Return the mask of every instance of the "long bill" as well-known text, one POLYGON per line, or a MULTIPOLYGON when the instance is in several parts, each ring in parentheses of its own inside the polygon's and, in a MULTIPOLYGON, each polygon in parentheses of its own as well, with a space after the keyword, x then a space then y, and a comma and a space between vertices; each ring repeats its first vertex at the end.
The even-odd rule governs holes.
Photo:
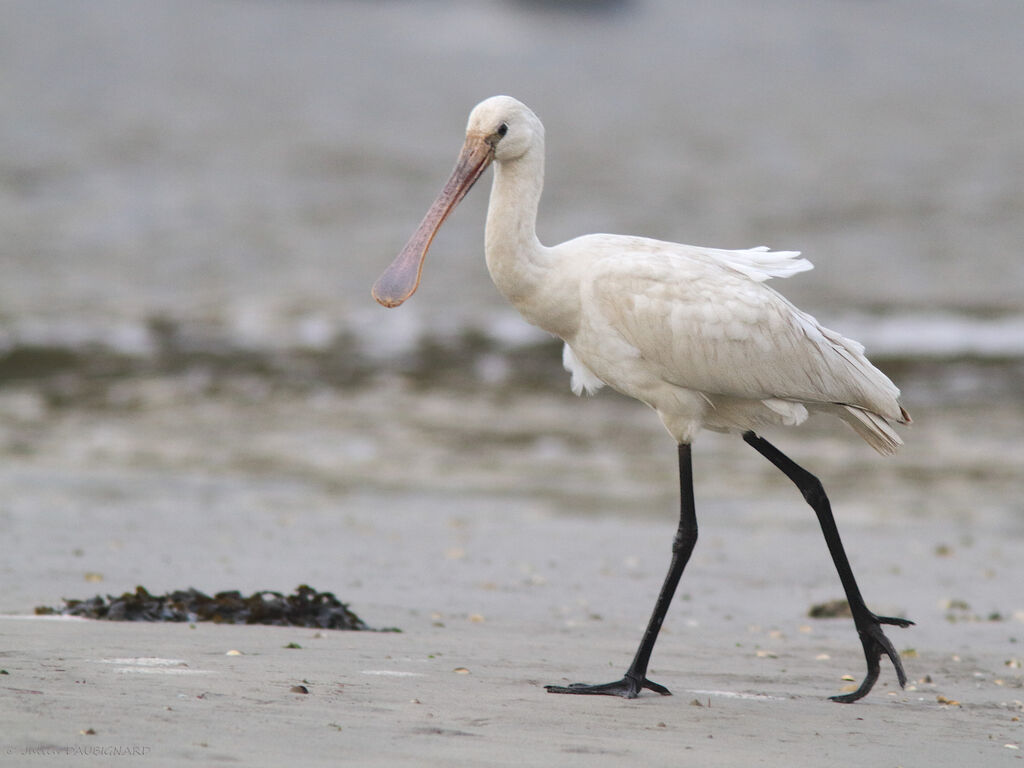
POLYGON ((372 289, 373 298, 384 307, 397 307, 410 297, 418 287, 427 252, 437 232, 448 216, 467 193, 494 158, 494 146, 483 135, 469 134, 463 146, 451 176, 414 233, 399 254, 377 280, 372 289))

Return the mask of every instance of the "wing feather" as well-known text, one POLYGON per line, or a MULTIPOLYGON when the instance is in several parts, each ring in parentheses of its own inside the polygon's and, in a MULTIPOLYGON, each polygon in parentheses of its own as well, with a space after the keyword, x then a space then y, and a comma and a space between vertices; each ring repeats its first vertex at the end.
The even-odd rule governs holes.
POLYGON ((863 346, 823 327, 763 282, 772 276, 785 277, 811 267, 794 252, 773 253, 762 248, 745 251, 720 251, 635 239, 628 250, 601 258, 592 264, 591 278, 584 287, 583 300, 591 302, 607 323, 670 383, 693 390, 732 397, 762 400, 772 398, 810 403, 838 403, 876 412, 899 421, 898 389, 863 356, 863 346))

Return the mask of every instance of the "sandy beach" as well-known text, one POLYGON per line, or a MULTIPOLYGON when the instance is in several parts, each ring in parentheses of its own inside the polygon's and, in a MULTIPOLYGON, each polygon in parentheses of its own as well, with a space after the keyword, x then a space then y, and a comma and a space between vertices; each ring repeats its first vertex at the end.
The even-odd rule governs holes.
POLYGON ((1018 764, 1022 739, 1024 609, 1012 585, 1024 578, 1024 553, 1015 503, 1017 466, 993 460, 1001 428, 1016 412, 994 414, 989 428, 963 440, 959 413, 920 413, 906 452, 886 462, 825 421, 799 432, 795 454, 829 480, 840 525, 868 602, 877 612, 909 616, 918 626, 889 634, 904 657, 911 683, 901 692, 889 667, 868 699, 846 707, 826 700, 860 680, 863 659, 849 619, 808 619, 810 605, 842 596, 812 515, 795 493, 738 440, 710 436, 696 452, 702 536, 655 652, 651 675, 675 693, 630 700, 549 696, 543 684, 611 678, 628 663, 663 575, 673 524, 671 448, 652 415, 622 399, 535 395, 509 404, 484 396, 405 393, 402 404, 424 415, 419 427, 439 436, 431 456, 386 455, 403 470, 372 476, 345 452, 346 438, 361 420, 377 418, 357 396, 295 401, 279 395, 249 407, 211 396, 110 411, 49 413, 40 430, 23 421, 21 458, 8 456, 0 473, 6 553, 0 634, 6 765, 40 764, 53 755, 73 754, 85 764, 111 764, 110 749, 139 748, 123 763, 169 765, 222 762, 380 765, 669 764, 686 758, 707 766, 822 764, 839 760, 905 766, 1018 764), (302 582, 333 590, 372 626, 401 633, 175 624, 144 624, 30 617, 33 606, 145 586, 153 592, 178 588, 290 590, 302 582), (617 431, 620 445, 663 449, 632 515, 594 485, 610 464, 603 450, 567 450, 564 445, 594 445, 592 429, 617 431), (593 415, 573 433, 561 423, 562 448, 545 439, 513 440, 547 413, 578 408, 593 415), (486 434, 473 418, 436 424, 445 406, 470 417, 499 408, 504 415, 486 434), (488 472, 518 455, 518 482, 489 492, 488 472), (292 441, 309 437, 337 450, 295 453, 292 441), (246 428, 221 432, 218 409, 246 428))

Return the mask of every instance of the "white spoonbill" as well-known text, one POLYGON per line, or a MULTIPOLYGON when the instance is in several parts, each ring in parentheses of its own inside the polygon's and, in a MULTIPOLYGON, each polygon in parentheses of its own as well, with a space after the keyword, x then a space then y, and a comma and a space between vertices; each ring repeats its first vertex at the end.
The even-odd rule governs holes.
POLYGON ((847 558, 826 495, 819 480, 753 431, 763 425, 799 425, 812 410, 840 417, 881 454, 892 454, 902 442, 889 422, 910 424, 910 417, 900 405, 896 386, 867 360, 860 344, 824 327, 765 284, 770 277, 787 277, 812 267, 795 252, 772 252, 763 247, 746 250, 718 250, 628 236, 593 233, 549 248, 540 243, 534 230, 544 174, 544 127, 530 108, 508 96, 495 96, 475 106, 469 117, 465 141, 450 179, 403 250, 375 283, 372 294, 381 305, 395 308, 411 296, 417 287, 428 247, 443 222, 492 161, 495 169, 485 231, 485 261, 496 287, 528 321, 565 341, 563 361, 575 393, 595 391, 605 384, 654 408, 678 446, 681 510, 670 566, 635 657, 621 680, 595 685, 546 686, 551 693, 617 695, 634 699, 644 687, 666 696, 670 691, 646 678, 649 660, 666 612, 698 536, 692 484, 691 445, 701 428, 738 434, 794 482, 817 516, 850 606, 867 662, 867 675, 857 690, 831 699, 847 704, 865 696, 877 681, 881 656, 890 658, 901 686, 906 685, 902 662, 881 625, 910 626, 907 619, 877 616, 865 605, 847 558))

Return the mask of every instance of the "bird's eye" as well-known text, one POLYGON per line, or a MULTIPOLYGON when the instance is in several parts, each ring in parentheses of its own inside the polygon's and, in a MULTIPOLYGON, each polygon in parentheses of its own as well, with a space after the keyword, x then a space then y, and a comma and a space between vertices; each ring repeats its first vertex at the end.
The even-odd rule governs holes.
POLYGON ((509 127, 504 121, 497 129, 497 133, 499 137, 503 137, 508 133, 509 127))

